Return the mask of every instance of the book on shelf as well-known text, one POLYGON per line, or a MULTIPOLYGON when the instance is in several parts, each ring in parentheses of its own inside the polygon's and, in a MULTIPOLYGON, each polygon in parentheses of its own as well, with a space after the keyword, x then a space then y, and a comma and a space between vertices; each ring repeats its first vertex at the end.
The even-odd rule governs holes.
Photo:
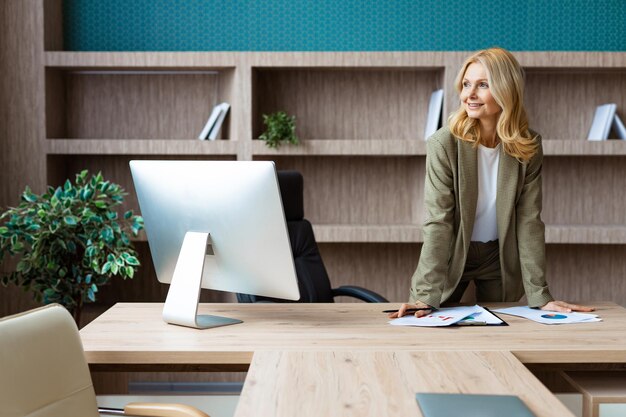
POLYGON ((215 140, 217 137, 222 126, 224 120, 229 110, 230 106, 228 103, 225 102, 220 104, 220 111, 218 115, 217 119, 214 124, 211 128, 208 134, 208 140, 215 140))
POLYGON ((441 120, 443 101, 443 89, 439 89, 434 91, 431 95, 429 104, 426 124, 424 134, 425 141, 441 127, 441 120))
POLYGON ((219 104, 214 107, 204 127, 198 137, 199 140, 215 140, 220 129, 226 114, 230 106, 229 104, 224 102, 219 104), (212 135, 213 131, 215 133, 212 135))
POLYGON ((618 138, 624 140, 626 140, 626 127, 616 112, 614 117, 613 124, 613 128, 616 133, 618 138))
POLYGON ((608 139, 611 126, 613 123, 616 112, 616 103, 610 103, 608 104, 604 104, 597 107, 594 116, 591 127, 588 134, 588 140, 593 141, 600 141, 608 139))
POLYGON ((217 104, 213 109, 204 127, 198 137, 199 140, 203 140, 207 139, 209 131, 211 130, 211 128, 215 123, 220 112, 221 108, 221 104, 217 104))

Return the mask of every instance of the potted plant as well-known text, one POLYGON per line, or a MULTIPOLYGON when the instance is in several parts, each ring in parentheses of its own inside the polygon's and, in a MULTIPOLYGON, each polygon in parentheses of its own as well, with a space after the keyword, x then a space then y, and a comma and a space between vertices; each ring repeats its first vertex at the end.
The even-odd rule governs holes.
POLYGON ((116 210, 121 204, 126 193, 119 185, 106 181, 100 173, 89 178, 86 170, 76 175, 75 184, 68 179, 63 186, 57 188, 49 187, 43 195, 34 194, 28 186, 23 193, 18 207, 10 208, 0 216, 0 263, 6 254, 18 257, 16 271, 2 274, 1 281, 5 286, 11 283, 33 291, 35 300, 46 303, 60 303, 70 311, 79 326, 83 303, 95 301, 99 287, 109 282, 112 277, 133 278, 139 263, 128 232, 135 236, 143 227, 143 219, 128 210, 121 218, 116 210))
POLYGON ((278 149, 283 143, 298 144, 299 140, 295 133, 295 116, 288 116, 284 111, 280 111, 267 115, 262 115, 264 124, 266 128, 265 132, 260 135, 259 139, 265 141, 267 146, 271 148, 278 149))

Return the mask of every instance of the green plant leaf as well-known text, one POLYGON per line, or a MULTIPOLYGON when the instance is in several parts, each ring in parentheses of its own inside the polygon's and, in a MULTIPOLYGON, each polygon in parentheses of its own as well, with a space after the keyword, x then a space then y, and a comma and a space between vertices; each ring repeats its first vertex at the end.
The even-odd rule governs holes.
POLYGON ((72 226, 76 226, 78 224, 79 220, 76 216, 65 216, 64 218, 64 222, 68 225, 72 226))
POLYGON ((37 201, 37 195, 33 194, 29 188, 26 188, 26 189, 22 195, 23 200, 29 202, 29 203, 33 203, 37 201))
POLYGON ((16 268, 17 271, 23 273, 28 273, 31 268, 31 263, 27 260, 23 259, 19 261, 16 268))
POLYGON ((90 288, 87 291, 87 296, 90 302, 95 302, 96 299, 94 291, 90 288))
POLYGON ((124 219, 128 220, 128 219, 132 218, 133 214, 133 211, 131 210, 129 210, 124 213, 124 219))
POLYGON ((103 275, 108 273, 111 271, 112 265, 116 265, 109 262, 107 262, 103 265, 101 273, 103 274, 103 275))
POLYGON ((119 267, 117 264, 118 263, 110 263, 111 267, 110 268, 111 273, 114 275, 116 275, 118 273, 119 267))
POLYGON ((126 268, 125 266, 126 274, 128 277, 128 278, 132 279, 134 276, 135 269, 127 266, 126 268))
POLYGON ((140 265, 139 261, 136 257, 132 256, 128 256, 125 260, 125 262, 129 265, 135 266, 139 266, 140 265))

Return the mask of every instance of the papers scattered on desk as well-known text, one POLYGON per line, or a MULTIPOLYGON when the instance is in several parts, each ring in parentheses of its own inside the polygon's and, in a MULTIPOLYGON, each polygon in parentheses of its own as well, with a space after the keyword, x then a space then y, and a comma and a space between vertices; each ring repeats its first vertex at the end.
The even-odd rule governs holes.
POLYGON ((514 307, 498 309, 494 310, 494 312, 521 317, 543 324, 561 324, 582 323, 597 322, 602 321, 598 315, 586 313, 579 313, 575 312, 569 313, 560 313, 535 309, 525 306, 521 306, 519 307, 514 307))
POLYGON ((436 310, 429 315, 417 319, 413 314, 389 321, 390 325, 405 326, 436 327, 449 326, 455 324, 461 325, 494 324, 502 324, 502 321, 481 306, 476 305, 469 307, 459 307, 443 308, 436 310))
POLYGON ((505 323, 502 320, 483 307, 477 305, 475 306, 481 310, 476 312, 469 316, 463 319, 456 324, 461 325, 501 325, 505 323))

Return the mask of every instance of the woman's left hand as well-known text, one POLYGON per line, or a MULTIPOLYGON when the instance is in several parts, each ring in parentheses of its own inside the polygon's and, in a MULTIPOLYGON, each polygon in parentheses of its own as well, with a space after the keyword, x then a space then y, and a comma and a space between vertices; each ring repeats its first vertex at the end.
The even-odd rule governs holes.
POLYGON ((573 311, 590 312, 595 310, 593 307, 583 306, 556 300, 549 302, 540 308, 542 310, 569 313, 573 311))

